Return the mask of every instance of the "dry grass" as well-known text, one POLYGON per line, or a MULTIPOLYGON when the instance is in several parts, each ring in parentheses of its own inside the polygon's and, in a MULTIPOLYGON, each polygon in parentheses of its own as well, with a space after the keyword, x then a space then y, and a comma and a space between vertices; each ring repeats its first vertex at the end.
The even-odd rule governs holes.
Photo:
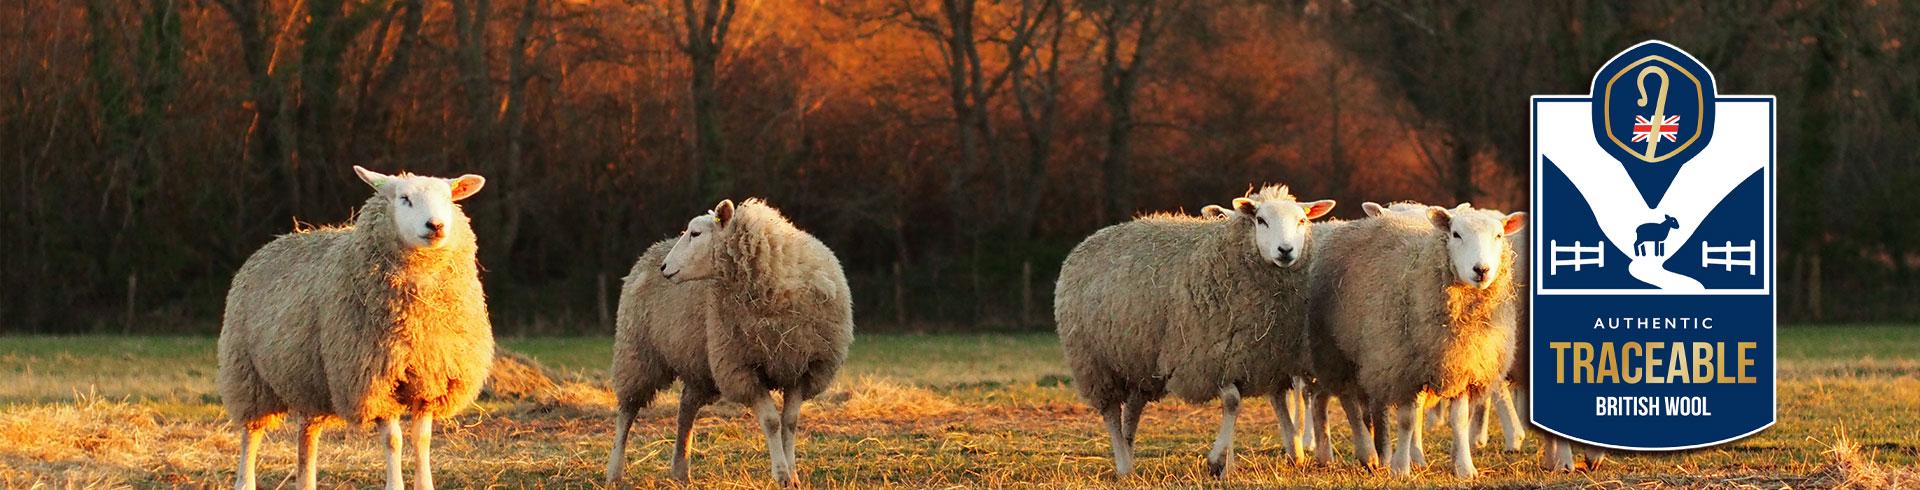
MULTIPOLYGON (((1264 401, 1248 402, 1240 425, 1238 468, 1224 482, 1206 478, 1202 456, 1218 422, 1218 406, 1162 402, 1150 406, 1141 433, 1137 476, 1116 483, 1098 417, 1074 397, 1050 334, 1002 336, 867 336, 856 347, 844 378, 805 413, 800 453, 802 477, 815 488, 1082 487, 1338 487, 1629 488, 1916 488, 1916 441, 1920 441, 1920 384, 1913 358, 1896 358, 1888 352, 1920 352, 1920 346, 1870 342, 1873 360, 1817 349, 1823 357, 1783 358, 1780 424, 1755 436, 1722 447, 1676 453, 1615 455, 1597 472, 1549 474, 1537 469, 1537 440, 1529 438, 1525 453, 1476 451, 1481 477, 1469 482, 1450 477, 1446 436, 1430 433, 1427 451, 1436 466, 1403 480, 1351 467, 1296 467, 1279 462, 1275 419, 1264 401)), ((0 390, 0 462, 0 488, 196 488, 229 486, 237 440, 204 379, 212 374, 211 339, 0 339, 0 373, 35 373, 0 390), (109 381, 96 392, 73 394, 94 380, 109 381), (171 385, 136 385, 115 376, 171 385)), ((604 339, 542 340, 507 345, 537 355, 532 369, 554 380, 524 396, 493 399, 442 425, 435 441, 436 480, 445 488, 598 488, 611 431, 611 399, 602 387, 604 339)), ((693 474, 697 488, 767 487, 765 445, 751 417, 737 405, 719 404, 704 410, 696 434, 693 474)), ((371 428, 349 427, 327 431, 322 444, 321 479, 327 486, 368 487, 383 483, 382 459, 371 428)), ((676 397, 670 393, 640 415, 630 456, 628 485, 641 488, 679 488, 665 478, 676 397)), ((291 429, 271 432, 261 462, 264 488, 275 488, 289 475, 294 461, 291 429)), ((1346 433, 1336 427, 1335 444, 1345 451, 1346 433)))

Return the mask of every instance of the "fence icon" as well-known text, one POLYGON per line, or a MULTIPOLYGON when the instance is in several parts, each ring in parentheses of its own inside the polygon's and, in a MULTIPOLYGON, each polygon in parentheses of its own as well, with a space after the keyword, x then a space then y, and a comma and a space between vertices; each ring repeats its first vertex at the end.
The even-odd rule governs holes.
POLYGON ((1601 241, 1589 246, 1581 246, 1579 241, 1574 241, 1572 246, 1561 246, 1556 241, 1550 241, 1550 275, 1557 275, 1558 269, 1562 266, 1572 266, 1575 271, 1581 270, 1581 265, 1593 265, 1597 267, 1603 267, 1605 254, 1603 247, 1605 242, 1601 241), (1561 259, 1563 253, 1571 254, 1571 258, 1561 259), (1587 258, 1581 257, 1587 253, 1592 253, 1593 257, 1587 258))
POLYGON ((1737 266, 1749 268, 1749 275, 1757 274, 1755 260, 1756 241, 1750 240, 1747 246, 1734 246, 1733 242, 1727 241, 1724 246, 1711 246, 1708 242, 1702 241, 1702 268, 1714 265, 1724 265, 1726 271, 1731 271, 1737 266), (1737 259, 1735 255, 1745 253, 1745 259, 1737 259), (1720 254, 1720 258, 1713 258, 1716 253, 1720 254))

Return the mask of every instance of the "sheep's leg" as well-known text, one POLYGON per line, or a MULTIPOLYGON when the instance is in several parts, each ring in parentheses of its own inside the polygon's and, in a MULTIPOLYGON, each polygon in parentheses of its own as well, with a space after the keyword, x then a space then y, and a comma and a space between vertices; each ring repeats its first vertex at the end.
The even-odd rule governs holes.
POLYGON ((1467 418, 1477 410, 1484 417, 1484 405, 1472 402, 1472 396, 1465 395, 1454 398, 1450 407, 1454 440, 1452 452, 1455 476, 1462 478, 1471 478, 1477 474, 1471 454, 1474 425, 1484 425, 1470 422, 1467 418))
POLYGON ((1521 450, 1525 421, 1521 419, 1515 405, 1513 391, 1519 389, 1503 386, 1494 392, 1491 402, 1494 408, 1495 417, 1499 423, 1502 431, 1505 450, 1509 452, 1517 452, 1521 450))
POLYGON ((1396 408, 1399 426, 1397 443, 1393 448, 1389 466, 1390 473, 1395 476, 1406 476, 1411 474, 1412 468, 1413 448, 1415 444, 1414 435, 1420 432, 1425 418, 1423 412, 1425 393, 1415 394, 1414 400, 1410 403, 1396 408))
POLYGON ((1365 401, 1368 431, 1371 436, 1374 461, 1383 462, 1390 457, 1392 429, 1386 420, 1388 407, 1382 403, 1370 400, 1365 401))
POLYGON ((1298 464, 1304 462, 1305 454, 1301 447, 1302 441, 1299 433, 1300 429, 1293 414, 1297 409, 1293 406, 1297 397, 1294 390, 1286 389, 1269 397, 1281 429, 1282 458, 1288 462, 1298 464))
POLYGON ((398 416, 389 418, 383 419, 384 431, 386 438, 387 486, 387 490, 403 490, 402 463, 400 454, 402 447, 402 429, 398 416))
POLYGON ((1422 413, 1427 417, 1423 422, 1423 427, 1428 428, 1437 428, 1445 425, 1447 421, 1445 417, 1446 411, 1446 401, 1443 400, 1422 408, 1422 413))
POLYGON ((259 446, 262 441, 263 431, 256 428, 241 426, 241 453, 239 457, 235 486, 235 490, 254 490, 256 486, 256 465, 259 446))
POLYGON ((1604 450, 1600 447, 1582 444, 1580 449, 1586 460, 1586 465, 1584 469, 1589 471, 1598 470, 1604 462, 1605 456, 1604 450))
POLYGON ((1122 404, 1118 401, 1106 401, 1103 406, 1099 407, 1111 440, 1117 477, 1123 478, 1131 474, 1133 459, 1130 445, 1127 441, 1125 426, 1123 421, 1122 404))
POLYGON ((1542 463, 1548 467, 1548 471, 1572 471, 1572 443, 1558 436, 1546 436, 1547 443, 1542 454, 1542 463))
MULTIPOLYGON (((608 487, 616 487, 622 478, 624 467, 625 451, 630 430, 637 412, 637 408, 630 410, 624 405, 617 409, 614 437, 607 465, 605 478, 608 487)), ((680 445, 684 446, 685 434, 683 430, 680 445)), ((683 426, 691 425, 683 422, 683 426)))
MULTIPOLYGON (((689 456, 692 440, 692 433, 699 410, 712 401, 715 394, 683 387, 677 413, 677 433, 670 473, 672 478, 681 482, 687 482, 689 478, 689 456)), ((632 420, 632 415, 623 415, 623 419, 629 422, 632 420)))
POLYGON ((1241 398, 1237 386, 1230 384, 1221 389, 1220 395, 1223 407, 1223 418, 1214 445, 1208 455, 1208 470, 1211 475, 1217 477, 1224 477, 1233 464, 1233 435, 1235 422, 1239 411, 1241 398))
POLYGON ((1310 387, 1304 378, 1299 376, 1292 377, 1294 391, 1288 400, 1292 407, 1296 407, 1296 426, 1300 428, 1303 452, 1315 450, 1317 442, 1313 426, 1310 421, 1311 414, 1307 411, 1312 397, 1310 387))
POLYGON ((1122 412, 1124 436, 1130 453, 1137 439, 1137 433, 1140 421, 1144 412, 1144 408, 1148 402, 1148 395, 1143 392, 1134 392, 1128 398, 1122 412))
POLYGON ((1412 433, 1411 442, 1409 446, 1411 453, 1411 463, 1415 468, 1428 466, 1428 462, 1424 454, 1424 431, 1428 425, 1439 426, 1440 422, 1439 412, 1441 408, 1441 402, 1429 407, 1423 405, 1417 412, 1422 414, 1425 418, 1420 421, 1422 425, 1412 433))
POLYGON ((1484 447, 1490 439, 1490 430, 1488 422, 1488 409, 1492 400, 1491 393, 1495 388, 1488 388, 1488 390, 1475 393, 1469 397, 1471 410, 1468 419, 1471 424, 1471 435, 1475 448, 1484 447))
POLYGON ((766 439, 771 462, 770 467, 772 478, 780 485, 784 486, 794 484, 789 462, 786 461, 784 447, 782 440, 782 425, 781 416, 772 399, 771 392, 760 394, 751 405, 752 410, 760 424, 766 439))
POLYGON ((414 430, 414 449, 416 465, 415 490, 433 490, 434 486, 430 462, 430 453, 433 418, 432 414, 423 412, 413 414, 414 430))
POLYGON ((1572 452, 1571 441, 1563 438, 1555 437, 1552 451, 1553 450, 1550 469, 1557 471, 1570 471, 1574 470, 1574 461, 1572 452))
POLYGON ((1381 462, 1375 446, 1374 430, 1368 424, 1369 410, 1364 403, 1352 396, 1346 396, 1341 398, 1343 409, 1347 416, 1352 433, 1355 457, 1362 466, 1371 469, 1379 467, 1381 462))
POLYGON ((1313 448, 1315 459, 1320 464, 1331 465, 1333 461, 1332 448, 1327 423, 1328 405, 1332 394, 1323 391, 1319 391, 1311 394, 1311 406, 1306 410, 1311 433, 1314 439, 1313 448))
POLYGON ((314 419, 310 417, 303 422, 301 429, 301 438, 298 448, 298 456, 301 462, 301 467, 299 477, 299 488, 306 490, 315 490, 317 486, 317 445, 321 429, 320 424, 315 423, 314 419))
POLYGON ((797 484, 799 480, 797 473, 797 461, 795 447, 800 414, 805 400, 793 392, 788 392, 783 395, 782 426, 782 441, 790 479, 797 484))

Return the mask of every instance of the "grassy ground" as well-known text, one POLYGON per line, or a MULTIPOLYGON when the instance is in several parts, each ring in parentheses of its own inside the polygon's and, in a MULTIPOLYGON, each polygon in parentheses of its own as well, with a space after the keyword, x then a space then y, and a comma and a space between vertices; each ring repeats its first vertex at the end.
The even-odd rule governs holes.
MULTIPOLYGON (((1116 483, 1099 417, 1076 399, 1051 333, 980 335, 868 335, 860 337, 837 388, 808 409, 799 449, 802 477, 814 487, 1188 486, 1481 487, 1602 487, 1723 486, 1729 488, 1804 488, 1873 481, 1841 470, 1885 465, 1910 471, 1920 458, 1920 325, 1781 328, 1780 422, 1755 436, 1718 448, 1675 453, 1615 455, 1598 471, 1558 475, 1537 470, 1538 438, 1528 438, 1525 453, 1477 450, 1478 480, 1458 480, 1447 470, 1448 438, 1438 430, 1428 435, 1427 452, 1435 466, 1404 480, 1350 466, 1296 467, 1279 461, 1275 419, 1266 401, 1250 401, 1240 423, 1238 467, 1225 481, 1205 478, 1203 456, 1218 422, 1218 405, 1151 404, 1142 426, 1136 477, 1116 483)), ((224 423, 214 387, 214 341, 208 338, 0 337, 0 488, 230 486, 238 438, 224 423)), ((609 444, 612 414, 604 393, 577 385, 575 394, 558 401, 488 401, 442 426, 434 441, 436 480, 444 488, 598 488, 609 444)), ((695 487, 766 487, 766 452, 757 427, 740 407, 722 404, 706 409, 697 427, 693 471, 695 487)), ((375 487, 383 482, 383 460, 370 427, 332 429, 322 440, 322 486, 375 487)), ((659 405, 643 412, 630 450, 627 485, 645 488, 678 486, 665 479, 674 397, 663 394, 659 405)), ((604 380, 611 340, 603 338, 503 339, 503 344, 594 386, 604 380)), ((263 488, 277 488, 293 467, 292 433, 272 431, 261 461, 263 488)), ((1337 450, 1347 451, 1345 430, 1335 428, 1337 450)))

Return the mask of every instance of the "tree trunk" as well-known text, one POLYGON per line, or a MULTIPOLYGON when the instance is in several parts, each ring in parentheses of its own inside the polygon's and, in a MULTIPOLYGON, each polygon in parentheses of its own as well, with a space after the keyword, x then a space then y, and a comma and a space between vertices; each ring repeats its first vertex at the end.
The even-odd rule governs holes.
POLYGON ((689 57, 691 74, 690 93, 693 116, 692 175, 693 191, 698 202, 709 203, 731 194, 732 177, 725 150, 724 108, 719 94, 717 65, 725 46, 731 19, 736 9, 735 0, 700 0, 702 8, 695 9, 695 0, 681 0, 686 38, 680 49, 689 57))

